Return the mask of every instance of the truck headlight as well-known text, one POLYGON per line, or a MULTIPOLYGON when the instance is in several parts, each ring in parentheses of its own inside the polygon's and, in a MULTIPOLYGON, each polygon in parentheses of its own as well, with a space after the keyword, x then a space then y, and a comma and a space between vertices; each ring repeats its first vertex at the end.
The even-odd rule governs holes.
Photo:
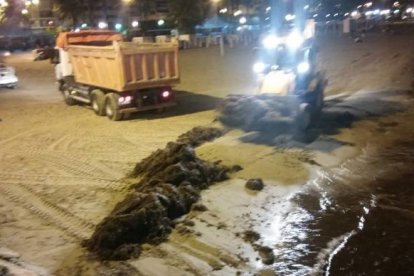
POLYGON ((307 73, 310 69, 310 64, 307 62, 300 62, 302 63, 298 64, 297 68, 297 72, 300 74, 302 74, 307 73))
POLYGON ((277 36, 273 35, 267 35, 263 40, 263 46, 267 49, 274 49, 278 46, 279 42, 279 40, 277 36))
POLYGON ((265 64, 261 62, 256 62, 258 63, 255 63, 253 67, 253 71, 258 74, 263 73, 265 71, 266 67, 266 65, 265 64))

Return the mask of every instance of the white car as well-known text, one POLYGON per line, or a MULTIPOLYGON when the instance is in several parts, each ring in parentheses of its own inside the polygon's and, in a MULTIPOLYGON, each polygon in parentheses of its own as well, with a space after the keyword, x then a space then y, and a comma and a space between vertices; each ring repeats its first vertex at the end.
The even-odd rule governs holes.
POLYGON ((12 67, 4 63, 0 63, 0 87, 6 87, 12 89, 14 89, 17 85, 18 79, 15 74, 15 69, 12 67))

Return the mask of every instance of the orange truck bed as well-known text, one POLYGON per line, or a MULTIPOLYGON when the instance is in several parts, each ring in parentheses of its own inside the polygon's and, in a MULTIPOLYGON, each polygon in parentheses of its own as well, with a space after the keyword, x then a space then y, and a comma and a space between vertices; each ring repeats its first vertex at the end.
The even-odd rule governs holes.
POLYGON ((121 42, 118 35, 108 32, 102 32, 100 33, 95 31, 81 35, 74 33, 64 38, 61 38, 60 46, 69 52, 70 59, 73 69, 73 73, 76 81, 83 84, 119 92, 128 91, 145 88, 164 86, 170 86, 179 82, 178 49, 178 45, 171 43, 143 43, 121 42))

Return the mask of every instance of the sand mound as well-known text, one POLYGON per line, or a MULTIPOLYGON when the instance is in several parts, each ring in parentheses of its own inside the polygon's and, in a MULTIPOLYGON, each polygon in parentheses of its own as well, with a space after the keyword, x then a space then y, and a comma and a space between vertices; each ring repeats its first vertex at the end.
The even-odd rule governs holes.
POLYGON ((111 214, 98 225, 93 235, 86 243, 87 248, 96 253, 103 259, 125 259, 139 256, 141 243, 158 243, 165 240, 174 226, 174 220, 189 212, 193 204, 197 202, 200 196, 200 191, 206 188, 214 182, 221 181, 228 179, 227 173, 231 171, 231 168, 215 163, 201 160, 196 156, 193 146, 221 135, 221 130, 213 128, 197 128, 179 137, 178 142, 170 142, 165 149, 158 150, 136 165, 131 176, 143 178, 133 186, 134 191, 115 207, 111 214))

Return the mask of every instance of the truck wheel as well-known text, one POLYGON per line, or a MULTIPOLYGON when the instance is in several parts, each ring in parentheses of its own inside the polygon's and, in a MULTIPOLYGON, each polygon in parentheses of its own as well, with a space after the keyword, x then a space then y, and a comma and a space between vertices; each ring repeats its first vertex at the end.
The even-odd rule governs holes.
POLYGON ((70 92, 68 87, 64 87, 62 91, 62 96, 63 94, 64 101, 67 105, 72 106, 76 104, 76 101, 72 98, 70 96, 70 92))
POLYGON ((105 95, 102 90, 96 89, 91 92, 91 105, 96 115, 100 116, 104 116, 105 114, 105 95))
POLYGON ((121 120, 122 119, 122 115, 120 112, 118 104, 119 96, 119 95, 112 93, 110 93, 105 96, 105 112, 107 116, 110 120, 117 121, 121 120))

